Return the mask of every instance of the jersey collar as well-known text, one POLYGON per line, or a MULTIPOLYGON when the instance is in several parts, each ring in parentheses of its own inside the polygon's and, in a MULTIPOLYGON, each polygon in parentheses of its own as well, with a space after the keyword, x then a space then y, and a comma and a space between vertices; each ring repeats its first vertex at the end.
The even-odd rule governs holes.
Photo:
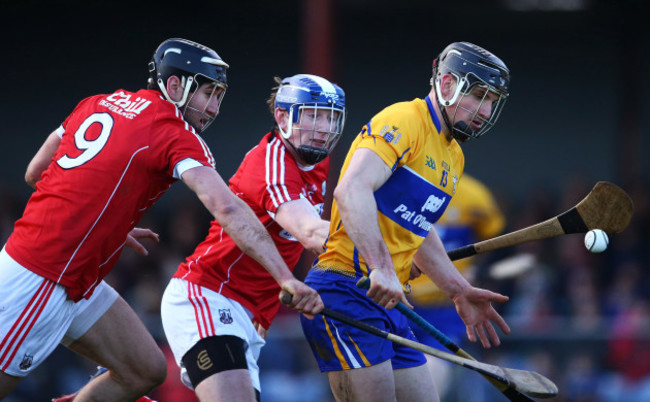
POLYGON ((440 134, 441 132, 441 124, 433 106, 430 96, 426 96, 426 101, 431 118, 434 125, 438 131, 440 134))

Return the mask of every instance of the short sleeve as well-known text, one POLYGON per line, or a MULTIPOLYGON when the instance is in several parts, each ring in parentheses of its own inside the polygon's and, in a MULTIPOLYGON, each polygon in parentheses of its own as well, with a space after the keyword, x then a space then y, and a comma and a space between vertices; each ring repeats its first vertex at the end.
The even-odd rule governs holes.
POLYGON ((404 108, 403 104, 397 104, 383 110, 364 126, 360 134, 361 138, 357 145, 358 148, 367 148, 372 150, 393 170, 407 163, 409 158, 418 142, 417 136, 419 132, 414 125, 414 121, 420 120, 411 116, 411 110, 404 108))
POLYGON ((62 139, 63 135, 63 134, 65 131, 65 130, 63 126, 64 125, 60 125, 55 131, 55 132, 60 139, 62 139))
POLYGON ((280 205, 286 202, 299 199, 303 188, 303 184, 299 168, 287 151, 280 139, 276 137, 267 142, 266 138, 257 146, 247 153, 236 173, 229 181, 231 190, 243 199, 259 214, 268 213, 273 217, 280 205))
POLYGON ((265 163, 265 178, 259 201, 261 206, 268 212, 274 214, 278 211, 279 206, 286 202, 299 199, 303 188, 303 184, 298 167, 294 160, 286 153, 286 148, 281 147, 282 151, 276 154, 271 152, 269 163, 265 163))
POLYGON ((173 172, 173 178, 180 180, 184 172, 190 169, 197 167, 204 166, 204 165, 194 159, 190 158, 186 158, 175 165, 173 172))
POLYGON ((215 168, 215 160, 208 146, 198 133, 193 128, 179 118, 171 117, 156 120, 157 124, 153 129, 152 149, 158 159, 157 165, 162 169, 166 171, 166 175, 179 179, 181 174, 188 169, 199 166, 203 166, 215 168))

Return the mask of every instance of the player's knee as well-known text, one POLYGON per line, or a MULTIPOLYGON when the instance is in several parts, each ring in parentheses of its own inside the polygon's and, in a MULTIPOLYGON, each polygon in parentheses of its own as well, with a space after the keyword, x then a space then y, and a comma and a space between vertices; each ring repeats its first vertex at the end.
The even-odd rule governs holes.
POLYGON ((136 362, 132 362, 127 369, 117 374, 119 377, 118 381, 124 384, 127 388, 146 392, 160 385, 165 381, 167 374, 167 363, 162 351, 158 350, 156 353, 152 353, 145 359, 141 359, 136 362))
POLYGON ((226 371, 248 368, 246 357, 245 343, 242 339, 234 336, 227 335, 223 336, 214 336, 203 339, 198 342, 183 356, 182 360, 183 364, 187 371, 190 380, 194 388, 205 379, 215 374, 226 371))
POLYGON ((163 353, 159 351, 161 353, 158 353, 148 361, 140 371, 140 375, 143 381, 147 383, 149 387, 153 388, 158 386, 162 384, 165 380, 167 376, 167 362, 163 353))

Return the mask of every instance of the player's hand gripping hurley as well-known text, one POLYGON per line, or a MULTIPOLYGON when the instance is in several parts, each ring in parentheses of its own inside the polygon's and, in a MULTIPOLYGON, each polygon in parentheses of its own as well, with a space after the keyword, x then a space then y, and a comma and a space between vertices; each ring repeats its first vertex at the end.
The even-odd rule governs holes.
MULTIPOLYGON (((525 394, 541 398, 548 398, 557 395, 558 391, 557 386, 547 378, 537 373, 523 370, 511 369, 487 364, 450 354, 428 346, 385 331, 325 307, 319 314, 347 324, 374 335, 411 348, 470 369, 490 378, 499 383, 525 394)), ((283 289, 280 294, 281 303, 287 304, 291 303, 292 295, 283 289)))
POLYGON ((593 188, 586 197, 573 207, 565 212, 555 217, 519 230, 490 239, 448 251, 448 255, 451 260, 458 260, 478 254, 532 241, 555 237, 567 234, 585 233, 592 229, 600 229, 611 235, 622 232, 629 224, 634 211, 632 201, 624 190, 612 183, 600 181, 593 188))

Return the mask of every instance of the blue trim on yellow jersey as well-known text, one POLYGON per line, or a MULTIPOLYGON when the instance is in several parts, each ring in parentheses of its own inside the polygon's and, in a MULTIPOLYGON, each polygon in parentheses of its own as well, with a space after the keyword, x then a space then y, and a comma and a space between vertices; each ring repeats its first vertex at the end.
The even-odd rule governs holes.
POLYGON ((372 121, 371 119, 362 129, 362 130, 360 134, 362 138, 367 135, 373 138, 373 141, 376 145, 376 139, 373 135, 372 137, 371 129, 371 125, 372 121))
POLYGON ((433 225, 440 217, 451 200, 451 196, 442 191, 412 169, 407 166, 402 166, 396 170, 386 182, 374 193, 377 204, 378 211, 403 228, 420 237, 426 237, 433 225))
MULTIPOLYGON (((325 241, 323 245, 323 252, 327 250, 327 244, 330 238, 330 234, 328 232, 328 234, 325 241)), ((337 226, 336 230, 340 230, 339 229, 342 223, 343 222, 339 220, 339 222, 337 225, 337 226)), ((319 259, 319 257, 317 257, 314 262, 313 265, 316 265, 319 259)))
POLYGON ((428 108, 430 114, 434 125, 440 134, 441 130, 441 124, 439 119, 436 113, 431 100, 429 96, 425 98, 428 108))
POLYGON ((355 272, 355 279, 357 280, 365 276, 369 276, 370 272, 370 270, 368 264, 364 264, 365 268, 365 271, 362 269, 359 257, 359 251, 357 247, 355 245, 353 252, 353 261, 355 272))
POLYGON ((398 157, 394 164, 391 168, 391 172, 393 172, 396 170, 397 166, 400 161, 404 156, 411 148, 412 147, 409 147, 398 157))
POLYGON ((355 246, 354 245, 353 254, 353 262, 356 274, 357 277, 360 272, 361 270, 360 266, 359 253, 359 252, 357 247, 355 246))

